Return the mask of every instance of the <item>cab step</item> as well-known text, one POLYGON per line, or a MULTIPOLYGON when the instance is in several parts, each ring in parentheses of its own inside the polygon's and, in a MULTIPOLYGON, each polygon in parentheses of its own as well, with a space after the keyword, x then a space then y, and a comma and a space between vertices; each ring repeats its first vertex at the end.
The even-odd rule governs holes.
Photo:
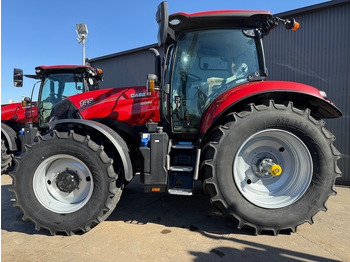
POLYGON ((191 189, 180 189, 170 188, 172 189, 168 189, 168 193, 174 195, 180 195, 189 196, 193 195, 193 190, 191 189))
POLYGON ((169 170, 169 171, 182 172, 191 172, 193 171, 193 167, 183 166, 171 166, 169 170))
POLYGON ((176 195, 186 195, 188 196, 193 194, 193 186, 194 182, 193 178, 194 168, 196 157, 196 148, 194 143, 190 142, 175 141, 171 145, 169 156, 169 164, 168 169, 169 173, 168 184, 168 193, 176 195))

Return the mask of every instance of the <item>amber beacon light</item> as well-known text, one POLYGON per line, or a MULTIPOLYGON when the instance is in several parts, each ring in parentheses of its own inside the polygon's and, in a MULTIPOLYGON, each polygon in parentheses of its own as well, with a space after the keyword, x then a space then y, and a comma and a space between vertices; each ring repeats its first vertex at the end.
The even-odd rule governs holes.
POLYGON ((300 26, 299 22, 297 22, 294 18, 291 20, 286 20, 285 27, 286 25, 286 29, 291 29, 292 31, 296 31, 298 30, 300 26))

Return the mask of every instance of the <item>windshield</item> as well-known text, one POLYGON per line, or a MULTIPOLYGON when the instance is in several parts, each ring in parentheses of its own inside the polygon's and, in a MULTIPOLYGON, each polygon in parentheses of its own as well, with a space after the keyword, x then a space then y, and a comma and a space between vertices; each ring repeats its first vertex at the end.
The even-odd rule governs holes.
POLYGON ((39 104, 41 117, 40 117, 42 125, 49 120, 48 118, 53 106, 63 99, 72 95, 79 94, 84 92, 84 79, 83 74, 63 73, 59 74, 51 74, 46 76, 44 80, 40 96, 39 104))
POLYGON ((248 76, 253 73, 259 70, 259 64, 257 52, 256 38, 247 35, 254 35, 254 30, 228 29, 217 30, 211 30, 188 32, 183 34, 179 37, 171 83, 172 87, 171 102, 172 106, 171 111, 173 132, 184 132, 196 133, 201 117, 205 110, 214 99, 227 90, 248 81, 248 76))

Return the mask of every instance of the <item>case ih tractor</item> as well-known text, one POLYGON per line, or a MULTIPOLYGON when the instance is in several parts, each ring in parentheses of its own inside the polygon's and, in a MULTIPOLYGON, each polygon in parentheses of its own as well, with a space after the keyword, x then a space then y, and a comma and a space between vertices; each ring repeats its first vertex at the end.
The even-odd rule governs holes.
POLYGON ((157 50, 151 49, 156 57, 156 73, 148 75, 147 86, 98 90, 66 98, 52 108, 48 131, 39 135, 16 160, 12 190, 16 199, 15 206, 24 211, 23 219, 34 222, 37 230, 46 229, 52 234, 73 234, 81 231, 86 232, 108 217, 120 199, 124 187, 138 172, 146 192, 164 192, 177 195, 193 195, 193 182, 200 179, 212 204, 227 217, 237 220, 238 228, 246 226, 252 228, 256 234, 267 230, 277 235, 281 230, 295 231, 297 226, 305 222, 312 223, 314 215, 321 210, 326 210, 325 203, 330 195, 335 194, 334 187, 335 179, 342 174, 336 164, 341 155, 333 145, 334 137, 324 126, 323 118, 338 118, 342 113, 316 88, 298 83, 275 81, 266 81, 267 73, 264 58, 262 39, 277 23, 284 23, 289 30, 298 25, 295 21, 275 18, 268 11, 215 11, 190 14, 178 13, 168 16, 166 1, 159 5, 156 17, 159 26, 158 43, 164 46, 165 54, 162 60, 157 50))
MULTIPOLYGON (((102 80, 103 75, 101 69, 95 69, 89 66, 73 65, 57 65, 53 66, 39 66, 35 68, 36 75, 24 75, 27 77, 37 79, 40 84, 37 102, 32 102, 32 98, 27 97, 20 103, 5 104, 1 106, 1 173, 8 173, 13 166, 13 155, 21 151, 25 143, 30 143, 36 134, 32 132, 33 137, 22 135, 25 128, 35 128, 35 130, 45 130, 52 107, 61 100, 69 96, 93 90, 98 89, 98 82, 102 80)), ((19 69, 14 69, 14 87, 23 87, 23 70, 19 69)), ((32 91, 32 97, 36 83, 32 91)))

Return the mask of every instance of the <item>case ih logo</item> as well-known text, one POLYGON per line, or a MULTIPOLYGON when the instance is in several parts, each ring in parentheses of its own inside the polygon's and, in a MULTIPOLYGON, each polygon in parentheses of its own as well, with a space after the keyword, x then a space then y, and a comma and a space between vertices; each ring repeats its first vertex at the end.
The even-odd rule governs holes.
POLYGON ((147 93, 134 93, 136 94, 131 94, 132 99, 133 98, 141 97, 145 97, 149 94, 147 93))
POLYGON ((81 107, 85 105, 89 105, 93 103, 93 98, 87 98, 89 99, 85 99, 80 101, 80 105, 81 107))

